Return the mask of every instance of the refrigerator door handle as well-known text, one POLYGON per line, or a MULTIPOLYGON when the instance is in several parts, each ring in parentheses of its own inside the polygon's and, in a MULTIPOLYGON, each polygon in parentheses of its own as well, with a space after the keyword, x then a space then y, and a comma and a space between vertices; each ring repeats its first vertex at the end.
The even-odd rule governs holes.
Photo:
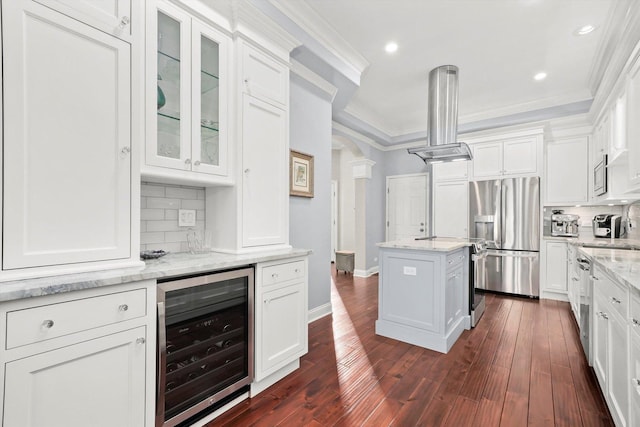
POLYGON ((491 251, 492 250, 488 251, 487 256, 507 257, 516 258, 536 258, 539 254, 539 252, 505 252, 491 251))

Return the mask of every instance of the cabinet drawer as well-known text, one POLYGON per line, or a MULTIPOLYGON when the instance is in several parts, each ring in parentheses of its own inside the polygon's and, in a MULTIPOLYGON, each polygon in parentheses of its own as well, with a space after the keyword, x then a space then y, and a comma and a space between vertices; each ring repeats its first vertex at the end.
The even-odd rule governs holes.
POLYGON ((629 298, 627 289, 623 288, 612 280, 612 279, 600 271, 599 270, 596 274, 599 280, 595 282, 594 286, 599 286, 601 289, 607 303, 616 311, 621 315, 623 319, 627 319, 628 314, 629 298))
POLYGON ((7 313, 7 327, 6 348, 9 349, 50 339, 106 325, 144 316, 146 315, 146 289, 138 289, 130 291, 89 298, 13 311, 7 313))
POLYGON ((305 265, 304 261, 297 261, 265 267, 262 269, 262 285, 265 286, 296 279, 305 277, 305 265))
POLYGON ((464 251, 457 251, 447 256, 447 270, 449 270, 454 267, 463 262, 464 258, 464 251))

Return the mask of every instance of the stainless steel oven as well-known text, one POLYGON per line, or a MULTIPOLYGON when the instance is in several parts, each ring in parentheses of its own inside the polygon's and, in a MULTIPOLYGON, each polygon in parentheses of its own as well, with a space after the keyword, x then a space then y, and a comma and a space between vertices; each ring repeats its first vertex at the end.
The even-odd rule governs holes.
POLYGON ((469 281, 469 310, 471 321, 471 327, 475 327, 485 310, 485 297, 484 293, 486 288, 487 275, 486 264, 487 251, 486 242, 482 241, 475 241, 470 248, 469 281))
POLYGON ((158 282, 158 350, 156 427, 168 427, 177 425, 223 405, 226 401, 247 389, 253 378, 253 316, 254 272, 253 267, 158 282))

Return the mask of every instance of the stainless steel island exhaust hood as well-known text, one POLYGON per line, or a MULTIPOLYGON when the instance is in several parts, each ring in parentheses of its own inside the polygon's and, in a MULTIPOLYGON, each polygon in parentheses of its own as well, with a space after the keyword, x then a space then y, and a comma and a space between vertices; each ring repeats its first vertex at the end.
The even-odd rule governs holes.
POLYGON ((467 143, 457 141, 458 97, 458 67, 451 65, 443 65, 432 70, 429 74, 428 121, 428 131, 427 146, 408 149, 408 153, 418 155, 426 164, 443 162, 469 160, 473 157, 467 143))

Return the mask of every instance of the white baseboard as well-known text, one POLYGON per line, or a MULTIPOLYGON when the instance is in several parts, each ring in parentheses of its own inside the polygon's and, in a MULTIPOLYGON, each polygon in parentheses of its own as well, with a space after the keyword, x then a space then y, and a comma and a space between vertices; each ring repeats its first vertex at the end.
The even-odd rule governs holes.
POLYGON ((308 311, 308 323, 310 323, 321 318, 332 314, 332 306, 330 302, 328 303, 312 309, 308 311))
POLYGON ((357 277, 366 278, 378 273, 379 271, 379 266, 375 266, 366 270, 362 270, 358 269, 354 270, 354 276, 357 277))
POLYGON ((543 290, 540 294, 539 298, 544 299, 560 301, 568 302, 568 297, 566 293, 558 293, 550 291, 548 291, 543 290))

